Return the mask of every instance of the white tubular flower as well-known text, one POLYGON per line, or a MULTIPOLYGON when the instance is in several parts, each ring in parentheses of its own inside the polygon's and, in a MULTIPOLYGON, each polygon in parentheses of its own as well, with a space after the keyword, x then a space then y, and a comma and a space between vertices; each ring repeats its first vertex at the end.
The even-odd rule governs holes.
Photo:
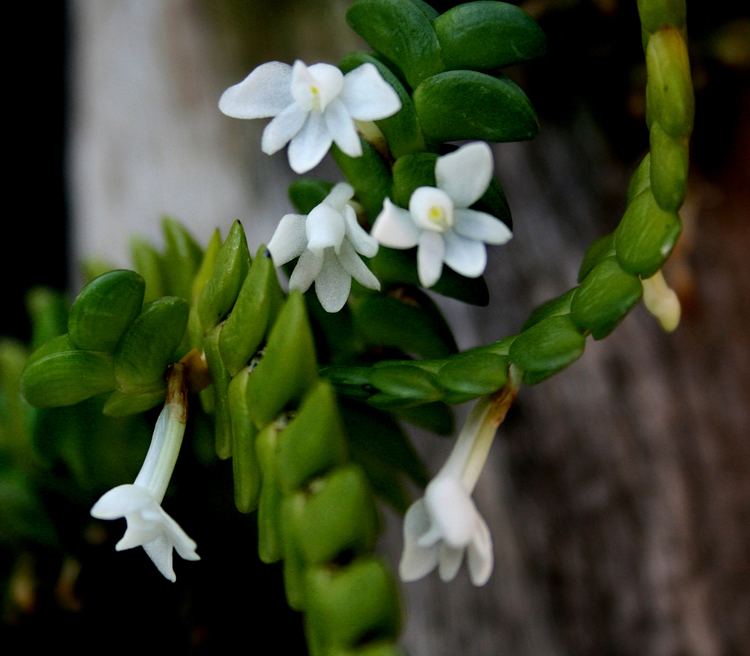
POLYGON ((443 263, 466 277, 478 277, 484 272, 487 260, 485 243, 499 245, 507 242, 512 236, 511 231, 499 220, 492 215, 468 208, 482 197, 490 184, 493 168, 491 149, 484 142, 474 142, 463 146, 454 152, 438 158, 435 167, 436 187, 419 187, 412 193, 408 211, 397 206, 387 199, 370 232, 384 246, 399 249, 418 247, 417 255, 418 273, 422 286, 431 287, 440 279, 443 263))
POLYGON ((673 332, 678 327, 681 316, 681 305, 677 294, 668 285, 660 269, 652 277, 642 280, 643 288, 643 301, 646 308, 659 322, 664 332, 673 332))
POLYGON ((334 143, 347 155, 357 158, 363 154, 354 121, 373 121, 389 117, 401 110, 401 102, 397 94, 372 64, 366 63, 344 75, 337 67, 322 63, 307 66, 298 59, 293 66, 275 61, 258 66, 241 82, 227 89, 220 98, 219 107, 224 114, 236 118, 249 119, 275 117, 264 129, 261 146, 264 153, 273 154, 290 142, 288 157, 291 168, 298 173, 309 171, 319 163, 334 143))
POLYGON ((486 523, 477 510, 471 495, 486 460, 496 432, 516 394, 518 388, 513 383, 496 395, 479 399, 473 407, 450 455, 444 466, 426 488, 425 496, 410 506, 404 518, 404 546, 399 567, 400 578, 407 582, 422 578, 436 568, 442 581, 450 581, 456 576, 466 551, 469 575, 473 585, 482 586, 487 582, 493 569, 492 539, 486 523))
POLYGON ((127 520, 126 532, 116 546, 117 551, 142 546, 161 574, 171 581, 177 580, 173 568, 173 548, 183 559, 195 561, 201 559, 196 552, 196 544, 185 532, 161 507, 162 502, 178 455, 185 428, 186 413, 183 393, 181 402, 168 399, 157 421, 150 446, 142 467, 133 484, 120 485, 105 493, 91 509, 91 515, 99 519, 117 519, 123 517, 127 520))
POLYGON ((337 312, 344 306, 350 293, 352 277, 365 287, 375 290, 381 289, 379 281, 363 262, 359 256, 373 257, 378 252, 378 243, 358 224, 354 208, 349 203, 354 193, 352 187, 345 183, 336 184, 327 197, 307 215, 288 214, 282 218, 268 245, 268 249, 276 266, 280 266, 299 256, 298 261, 290 278, 289 287, 304 292, 314 283, 317 296, 323 308, 330 313, 337 312))

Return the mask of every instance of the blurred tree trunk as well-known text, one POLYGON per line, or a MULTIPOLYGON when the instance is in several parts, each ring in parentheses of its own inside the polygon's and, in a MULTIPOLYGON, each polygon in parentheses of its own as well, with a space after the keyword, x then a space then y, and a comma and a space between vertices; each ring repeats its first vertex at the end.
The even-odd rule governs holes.
MULTIPOLYGON (((589 341, 583 358, 561 375, 534 388, 524 389, 496 444, 474 497, 494 537, 496 566, 488 586, 475 590, 463 574, 448 586, 434 577, 404 587, 409 619, 404 643, 412 656, 496 656, 678 655, 711 656, 750 653, 750 454, 748 396, 750 368, 747 250, 747 181, 736 179, 713 191, 697 180, 685 211, 686 231, 667 276, 677 285, 685 303, 684 323, 674 336, 662 335, 654 320, 639 308, 602 344, 589 341)), ((286 211, 285 190, 289 175, 283 154, 269 159, 258 150, 260 124, 231 121, 217 113, 219 91, 243 75, 227 73, 216 55, 217 43, 197 2, 76 0, 74 7, 76 41, 74 115, 72 134, 73 206, 77 226, 77 255, 105 255, 122 262, 125 237, 135 232, 155 236, 154 218, 166 211, 186 220, 203 240, 218 223, 226 225, 235 216, 265 221, 247 227, 251 242, 267 240, 277 219, 286 211)), ((488 277, 492 290, 492 306, 481 310, 445 303, 464 348, 514 333, 535 305, 572 287, 585 246, 617 225, 627 182, 623 166, 610 160, 595 127, 583 119, 563 130, 547 125, 534 143, 496 147, 497 171, 514 209, 515 235, 508 247, 493 249, 488 277)), ((450 445, 430 437, 419 444, 432 468, 437 468, 450 445)), ((401 547, 399 520, 392 517, 384 547, 395 567, 401 547)), ((296 56, 322 55, 316 46, 296 56)), ((747 152, 750 140, 746 132, 740 139, 747 152)))

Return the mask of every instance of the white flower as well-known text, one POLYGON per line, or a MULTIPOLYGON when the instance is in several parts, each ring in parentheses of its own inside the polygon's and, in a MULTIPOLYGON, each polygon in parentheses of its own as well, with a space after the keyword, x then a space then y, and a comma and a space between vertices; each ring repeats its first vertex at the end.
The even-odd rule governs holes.
POLYGON ((352 187, 345 183, 336 184, 327 197, 307 215, 288 214, 282 218, 268 245, 268 249, 276 266, 280 266, 299 256, 298 261, 290 278, 289 287, 304 292, 315 282, 315 290, 322 307, 328 312, 337 312, 344 306, 349 295, 352 277, 365 287, 376 290, 380 289, 379 281, 361 260, 359 254, 372 258, 377 252, 379 243, 358 225, 354 208, 349 203, 354 193, 352 187))
POLYGON ((173 548, 185 560, 199 560, 196 550, 196 544, 185 532, 160 506, 173 471, 185 428, 185 411, 183 406, 168 401, 159 416, 145 461, 134 483, 117 486, 103 495, 92 508, 91 514, 98 519, 115 519, 123 517, 127 520, 127 530, 116 546, 117 551, 142 546, 163 576, 172 581, 177 580, 173 568, 173 548))
POLYGON ((478 277, 484 272, 487 260, 485 243, 498 245, 507 242, 512 236, 510 230, 498 219, 486 213, 468 208, 482 197, 490 184, 493 167, 491 150, 485 142, 474 142, 463 146, 454 152, 438 158, 435 167, 436 187, 419 187, 411 195, 408 211, 397 206, 387 199, 370 232, 380 243, 391 248, 404 249, 418 246, 417 258, 419 279, 423 287, 431 287, 439 280, 444 262, 455 271, 467 277, 478 277))
POLYGON ((648 311, 657 318, 664 331, 673 332, 678 327, 681 316, 681 305, 678 297, 674 290, 668 286, 661 269, 651 277, 642 280, 643 288, 643 302, 648 311))
POLYGON ((471 496, 486 460, 496 432, 517 392, 516 372, 511 371, 511 383, 495 395, 479 399, 473 407, 450 455, 444 466, 426 488, 425 496, 411 505, 404 518, 404 547, 399 567, 400 578, 405 581, 413 581, 422 578, 437 567, 442 581, 452 580, 460 568, 465 552, 471 581, 476 586, 483 586, 490 577, 493 567, 493 553, 492 540, 486 523, 477 510, 471 496))
POLYGON ((219 109, 228 116, 246 119, 274 117, 264 130, 262 138, 262 151, 269 155, 275 153, 291 141, 288 153, 290 166, 297 174, 309 171, 320 162, 334 142, 343 152, 352 157, 362 156, 361 144, 356 130, 355 121, 373 121, 388 117, 401 110, 400 98, 372 64, 366 63, 344 75, 336 66, 320 63, 308 67, 298 59, 293 66, 275 61, 258 66, 241 82, 227 89, 219 101, 219 109))

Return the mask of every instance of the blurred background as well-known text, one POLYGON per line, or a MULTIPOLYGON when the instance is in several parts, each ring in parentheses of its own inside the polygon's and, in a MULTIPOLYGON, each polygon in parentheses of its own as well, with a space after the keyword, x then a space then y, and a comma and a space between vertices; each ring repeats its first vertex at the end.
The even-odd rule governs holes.
MULTIPOLYGON (((614 654, 717 656, 750 654, 750 403, 750 266, 750 15, 741 3, 688 2, 689 39, 697 101, 689 195, 682 213, 686 229, 664 273, 683 299, 683 324, 669 337, 639 308, 604 343, 589 343, 582 359, 561 375, 523 392, 500 435, 474 497, 495 539, 496 570, 486 588, 474 589, 464 575, 448 586, 433 577, 403 587, 408 620, 404 643, 412 656, 448 654, 535 656, 614 654)), ((74 293, 80 286, 84 261, 129 266, 128 239, 136 233, 161 245, 160 216, 167 214, 184 221, 202 244, 214 228, 242 219, 252 248, 268 240, 280 216, 290 210, 285 188, 291 179, 284 152, 269 158, 258 149, 263 122, 228 120, 215 108, 220 93, 264 60, 333 61, 361 45, 345 23, 346 0, 252 2, 246 0, 67 0, 44 8, 16 2, 6 24, 22 31, 27 41, 5 55, 10 82, 8 131, 11 208, 5 216, 6 243, 14 246, 1 263, 5 297, 0 333, 27 342, 31 332, 23 298, 35 284, 74 293)), ((85 653, 163 647, 174 653, 223 653, 242 648, 304 654, 300 617, 285 609, 279 569, 257 564, 253 519, 233 512, 229 467, 208 457, 198 426, 177 468, 169 510, 198 542, 201 563, 177 563, 177 584, 165 583, 140 551, 114 553, 122 526, 91 522, 87 509, 112 480, 133 478, 150 433, 148 418, 112 428, 113 442, 88 445, 75 470, 53 469, 31 489, 33 514, 11 515, 13 487, 0 478, 0 606, 3 654, 52 644, 74 646, 85 653), (24 525, 18 536, 6 527, 24 525)), ((645 73, 634 0, 531 0, 521 5, 538 20, 548 35, 548 57, 510 71, 534 102, 542 127, 534 142, 495 147, 497 171, 514 213, 514 240, 493 252, 487 274, 492 304, 478 309, 440 300, 463 348, 515 333, 534 306, 572 287, 585 246, 614 227, 623 210, 628 177, 648 146, 643 114, 645 73)), ((401 546, 399 518, 385 508, 387 527, 382 553, 395 567, 401 546)), ((448 441, 417 435, 419 449, 433 472, 451 447, 448 441)), ((336 180, 336 168, 324 161, 315 176, 336 180)), ((59 422, 44 427, 48 440, 58 440, 59 422)))

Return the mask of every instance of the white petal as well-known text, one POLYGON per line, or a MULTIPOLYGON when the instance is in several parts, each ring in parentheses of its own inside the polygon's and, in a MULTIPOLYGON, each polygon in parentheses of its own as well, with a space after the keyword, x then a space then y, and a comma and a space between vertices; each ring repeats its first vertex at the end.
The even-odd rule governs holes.
POLYGON ((295 258, 300 256, 305 249, 307 241, 305 226, 306 215, 286 214, 280 221, 267 247, 272 257, 275 266, 281 266, 295 258))
POLYGON ((339 95, 343 86, 343 75, 338 68, 329 64, 316 64, 309 67, 297 59, 293 67, 291 79, 291 92, 295 101, 307 110, 323 111, 330 102, 339 95))
POLYGON ((390 200, 386 197, 383 208, 373 224, 371 235, 380 243, 388 247, 400 249, 412 248, 417 245, 420 235, 420 231, 417 227, 409 212, 393 204, 390 200))
POLYGON ((469 209, 456 209, 455 214, 455 223, 454 228, 455 232, 463 236, 474 240, 496 245, 504 244, 512 238, 512 233, 504 223, 490 214, 469 209))
POLYGON ((356 251, 361 254, 367 257, 374 257, 377 253, 379 247, 377 239, 366 232, 359 224, 354 210, 349 204, 344 209, 344 216, 346 223, 346 236, 356 251))
POLYGON ((300 257, 290 277, 289 284, 289 289, 304 292, 308 289, 320 272, 323 264, 323 255, 314 253, 306 249, 300 257))
POLYGON ((399 577, 405 581, 412 581, 422 578, 436 567, 438 562, 437 547, 424 548, 417 545, 417 538, 429 530, 430 521, 423 498, 408 507, 403 526, 404 546, 399 566, 399 577))
POLYGON ((378 280, 356 253, 353 247, 348 241, 344 241, 338 256, 341 266, 358 282, 365 287, 371 289, 376 290, 380 290, 380 284, 378 280))
POLYGON ((171 542, 165 536, 160 536, 152 541, 143 545, 144 549, 162 575, 169 580, 173 582, 177 579, 173 569, 173 550, 171 542))
POLYGON ((341 265, 333 249, 327 249, 324 253, 323 265, 320 272, 315 280, 315 288, 316 294, 323 308, 330 313, 338 312, 345 304, 349 296, 351 285, 351 276, 341 265))
POLYGON ((478 513, 470 496, 458 479, 446 476, 438 476, 430 482, 426 489, 425 500, 428 512, 434 524, 438 526, 445 542, 450 546, 456 548, 465 548, 470 542, 472 538, 478 513))
POLYGON ((446 192, 440 189, 432 187, 419 187, 412 193, 409 204, 409 210, 416 225, 424 230, 444 232, 453 226, 454 218, 454 209, 453 202, 446 192))
POLYGON ((323 202, 338 210, 343 212, 348 203, 354 195, 354 189, 347 183, 341 182, 334 185, 334 186, 325 198, 323 202))
POLYGON ((138 515, 138 513, 132 513, 127 520, 127 528, 122 538, 116 543, 115 547, 116 551, 122 551, 141 546, 157 537, 161 533, 159 525, 153 522, 144 521, 138 515))
POLYGON ((99 519, 116 519, 137 511, 154 502, 153 496, 144 488, 130 484, 122 484, 108 491, 97 501, 90 511, 92 516, 99 519))
POLYGON ((340 97, 354 119, 365 121, 377 120, 388 117, 398 112, 401 108, 401 102, 396 92, 382 77, 374 65, 365 63, 345 75, 343 88, 340 97))
POLYGON ((283 148, 302 128, 304 124, 308 113, 297 104, 293 103, 287 107, 270 122, 266 127, 263 132, 261 144, 261 148, 264 153, 271 155, 283 148))
POLYGON ((442 270, 443 258, 445 246, 442 234, 431 231, 422 231, 419 238, 417 257, 418 271, 420 282, 422 286, 428 288, 432 286, 439 280, 442 270))
POLYGON ((485 245, 480 241, 474 241, 450 231, 444 234, 445 242, 444 262, 455 271, 467 277, 474 278, 479 276, 485 271, 487 258, 485 245))
POLYGON ((327 129, 336 145, 346 154, 351 157, 360 157, 362 154, 362 146, 353 121, 349 113, 343 103, 339 99, 334 99, 328 106, 324 113, 324 117, 327 129))
POLYGON ((453 580, 458 572, 463 560, 464 548, 454 548, 443 542, 438 549, 439 575, 442 581, 447 582, 453 580))
POLYGON ((493 566, 493 560, 492 539, 488 528, 483 518, 477 513, 477 525, 475 529, 474 537, 469 545, 467 555, 468 568, 472 582, 475 586, 483 586, 488 580, 492 572, 493 566))
POLYGON ((306 172, 317 166, 331 147, 332 139, 326 127, 322 114, 315 112, 310 112, 302 129, 292 138, 288 152, 288 157, 291 168, 298 174, 306 172))
POLYGON ((159 507, 162 529, 169 540, 182 558, 188 560, 201 560, 196 552, 197 544, 187 534, 175 520, 160 507, 159 507))
POLYGON ((237 118, 249 119, 275 116, 280 113, 293 102, 291 90, 292 69, 289 65, 276 61, 263 64, 256 68, 241 82, 227 89, 220 98, 219 109, 226 115, 237 118))
POLYGON ((332 247, 338 252, 346 234, 346 221, 340 212, 325 203, 321 203, 314 208, 307 217, 305 224, 307 243, 307 248, 312 251, 320 253, 326 248, 332 247))
POLYGON ((490 148, 485 142, 475 142, 464 145, 454 152, 438 158, 435 169, 437 186, 447 192, 457 208, 466 208, 477 201, 486 191, 492 178, 493 166, 492 153, 490 148))

